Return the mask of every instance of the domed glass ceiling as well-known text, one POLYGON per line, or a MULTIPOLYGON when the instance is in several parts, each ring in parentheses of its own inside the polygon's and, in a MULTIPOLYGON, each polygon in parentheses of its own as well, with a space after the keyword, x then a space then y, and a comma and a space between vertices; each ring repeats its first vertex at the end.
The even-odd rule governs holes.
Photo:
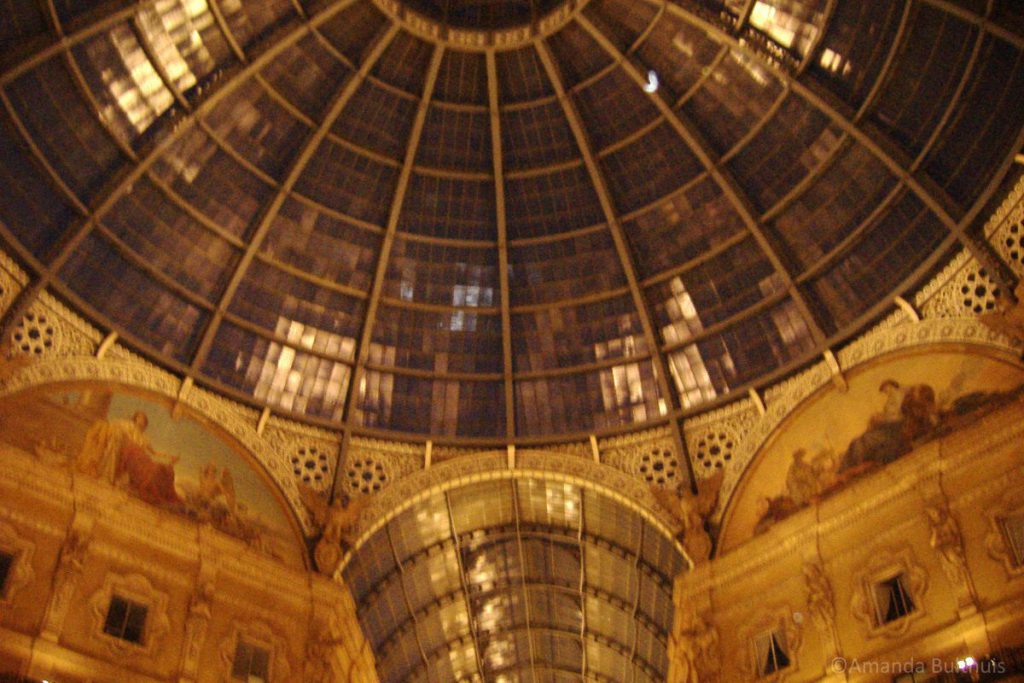
POLYGON ((158 0, 130 3, 77 0, 9 1, 1 28, 0 225, 4 241, 43 287, 160 364, 229 395, 301 419, 360 431, 505 441, 631 429, 708 408, 782 377, 859 331, 925 278, 959 242, 973 248, 973 220, 1020 143, 1024 117, 1024 8, 1013 0, 596 0, 571 2, 463 0, 158 0), (437 39, 410 14, 454 28, 437 39), (560 19, 543 30, 536 22, 553 13, 560 19))

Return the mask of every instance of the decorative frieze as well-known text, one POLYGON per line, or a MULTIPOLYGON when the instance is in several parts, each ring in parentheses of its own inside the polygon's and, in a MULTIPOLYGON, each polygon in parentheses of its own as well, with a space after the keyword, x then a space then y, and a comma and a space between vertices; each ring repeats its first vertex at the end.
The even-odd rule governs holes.
POLYGON ((1018 277, 1024 277, 1024 178, 1023 176, 986 224, 984 234, 991 245, 1018 277))

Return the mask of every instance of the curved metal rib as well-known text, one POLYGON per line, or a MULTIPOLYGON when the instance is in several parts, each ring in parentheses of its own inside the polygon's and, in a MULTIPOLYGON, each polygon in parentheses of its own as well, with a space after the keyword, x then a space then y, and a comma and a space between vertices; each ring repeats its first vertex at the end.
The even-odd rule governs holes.
POLYGON ((485 55, 487 76, 492 152, 493 171, 495 188, 497 241, 503 339, 504 394, 505 400, 506 437, 510 442, 514 440, 516 430, 515 419, 515 402, 513 376, 514 372, 511 336, 512 332, 511 319, 510 282, 504 178, 504 170, 499 101, 498 77, 494 50, 488 50, 485 55))
POLYGON ((222 320, 250 265, 288 196, 326 135, 400 29, 392 23, 373 43, 366 58, 357 72, 353 74, 331 103, 323 120, 298 151, 284 180, 265 209, 253 234, 233 272, 193 357, 190 366, 193 373, 198 372, 207 358, 222 320))
MULTIPOLYGON (((824 343, 825 336, 803 294, 796 285, 794 278, 769 240, 757 219, 752 203, 738 184, 725 169, 720 166, 693 125, 671 107, 656 93, 645 93, 659 111, 701 163, 728 199, 748 230, 779 276, 805 322, 816 345, 824 343)), ((599 31, 585 16, 581 15, 576 19, 613 60, 617 61, 625 72, 639 86, 638 97, 648 79, 601 31, 599 31)))
MULTIPOLYGON (((640 286, 632 256, 604 177, 577 112, 567 93, 552 56, 544 42, 538 42, 534 46, 571 129, 598 198, 614 243, 619 262, 627 279, 634 304, 648 345, 651 351, 660 390, 669 406, 669 413, 673 412, 680 403, 668 379, 668 371, 658 343, 645 298, 640 286)), ((680 456, 687 464, 692 490, 696 491, 696 481, 678 421, 673 419, 670 423, 675 447, 680 456)))
MULTIPOLYGON (((56 279, 56 273, 101 219, 132 186, 162 155, 196 126, 204 116, 225 98, 270 64, 283 52, 356 1, 352 0, 337 0, 307 21, 279 36, 274 36, 255 58, 210 86, 210 90, 201 103, 175 122, 169 133, 150 147, 147 151, 109 182, 92 206, 84 208, 82 218, 68 229, 61 239, 54 255, 46 262, 35 264, 37 272, 35 281, 23 291, 16 304, 5 318, 3 334, 12 319, 18 319, 31 305, 42 291, 56 279)), ((96 33, 130 17, 144 4, 132 4, 126 9, 120 8, 67 35, 59 45, 51 45, 35 53, 4 73, 0 81, 1 86, 42 61, 72 47, 96 33)))

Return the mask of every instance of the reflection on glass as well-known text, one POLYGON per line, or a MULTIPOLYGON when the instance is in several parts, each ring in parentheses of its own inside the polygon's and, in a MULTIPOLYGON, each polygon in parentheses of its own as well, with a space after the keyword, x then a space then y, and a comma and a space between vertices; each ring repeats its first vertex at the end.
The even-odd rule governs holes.
POLYGON ((816 23, 821 21, 821 13, 814 10, 814 3, 789 0, 774 0, 770 3, 759 0, 753 6, 749 20, 750 24, 766 34, 782 47, 793 50, 802 56, 806 55, 818 34, 819 30, 816 23), (805 4, 813 6, 805 8, 805 4))
POLYGON ((851 61, 841 54, 826 47, 821 53, 820 62, 820 66, 831 73, 843 76, 848 76, 851 72, 853 67, 851 61))
MULTIPOLYGON (((623 409, 629 410, 632 421, 643 421, 657 416, 649 413, 650 406, 645 393, 645 380, 639 362, 615 366, 600 371, 600 384, 604 411, 613 413, 623 409)), ((628 358, 636 355, 638 343, 642 352, 646 346, 642 338, 638 340, 636 335, 629 333, 635 327, 632 315, 621 315, 618 320, 619 327, 624 336, 594 343, 594 357, 599 361, 611 357, 619 357, 628 358)), ((667 405, 662 397, 658 404, 659 415, 664 415, 667 411, 667 405)))
POLYGON ((216 29, 214 20, 205 0, 157 0, 152 7, 141 12, 138 17, 139 27, 171 81, 180 92, 186 92, 215 67, 215 61, 203 39, 203 33, 216 29))
MULTIPOLYGON (((115 27, 109 34, 110 40, 125 69, 108 68, 99 70, 103 81, 117 107, 127 118, 138 133, 145 131, 153 121, 173 104, 173 97, 148 59, 129 27, 123 24, 115 27)), ((111 105, 105 105, 101 114, 108 120, 117 120, 116 112, 110 110, 111 105)), ((93 54, 94 59, 100 55, 93 54)))
MULTIPOLYGON (((689 345, 680 351, 671 355, 669 361, 669 368, 677 387, 683 407, 688 408, 715 398, 717 393, 701 351, 696 345, 689 345)), ((662 336, 666 343, 670 345, 684 341, 703 331, 704 327, 701 321, 691 296, 681 278, 677 276, 671 280, 671 298, 666 302, 665 309, 672 323, 662 328, 662 336)), ((732 368, 732 359, 726 350, 717 362, 732 368)))
MULTIPOLYGON (((372 370, 366 370, 361 377, 359 382, 357 407, 363 425, 374 426, 386 425, 390 423, 392 410, 392 398, 394 390, 395 375, 388 373, 383 373, 372 370)), ((391 346, 385 347, 378 344, 370 344, 369 361, 386 365, 394 365, 395 347, 391 346)))
POLYGON ((331 406, 330 417, 337 420, 341 419, 344 405, 344 393, 348 385, 350 368, 343 363, 297 352, 296 348, 313 349, 314 345, 323 347, 322 352, 343 357, 351 357, 355 347, 354 339, 315 328, 280 316, 275 331, 277 335, 286 339, 289 345, 271 342, 264 357, 252 356, 246 372, 247 377, 255 381, 254 397, 296 412, 304 412, 308 403, 331 406))

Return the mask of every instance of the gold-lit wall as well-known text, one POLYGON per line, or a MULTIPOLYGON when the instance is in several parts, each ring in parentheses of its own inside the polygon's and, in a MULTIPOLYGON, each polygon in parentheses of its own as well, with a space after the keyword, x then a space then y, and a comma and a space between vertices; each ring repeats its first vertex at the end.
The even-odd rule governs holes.
POLYGON ((316 573, 292 567, 210 527, 147 504, 102 481, 45 464, 37 455, 4 445, 0 451, 0 550, 15 557, 0 604, 0 672, 63 683, 91 681, 228 681, 238 641, 265 649, 270 654, 270 674, 273 681, 376 681, 374 659, 355 618, 355 607, 346 587, 316 573), (104 633, 104 617, 113 593, 148 606, 143 642, 129 643, 104 633))
MULTIPOLYGON (((1024 569, 1015 560, 1000 520, 1024 513, 1024 400, 1011 392, 998 407, 968 420, 958 429, 922 443, 901 458, 809 501, 805 506, 732 546, 676 580, 676 621, 670 645, 671 683, 757 681, 862 681, 927 680, 935 673, 949 672, 969 656, 982 666, 984 656, 1024 645, 1024 569), (885 623, 878 613, 876 586, 898 575, 914 606, 907 614, 885 623), (775 633, 789 662, 774 673, 765 673, 764 634, 775 633), (918 678, 897 679, 908 672, 918 678)), ((735 533, 729 524, 740 523, 726 512, 722 537, 735 533)), ((741 488, 736 496, 763 496, 763 491, 741 488)), ((832 414, 834 423, 856 419, 855 415, 832 414)), ((799 419, 782 427, 799 430, 799 419)), ((730 508, 742 507, 743 500, 733 500, 730 508)), ((836 423, 820 425, 835 432, 836 423)))

